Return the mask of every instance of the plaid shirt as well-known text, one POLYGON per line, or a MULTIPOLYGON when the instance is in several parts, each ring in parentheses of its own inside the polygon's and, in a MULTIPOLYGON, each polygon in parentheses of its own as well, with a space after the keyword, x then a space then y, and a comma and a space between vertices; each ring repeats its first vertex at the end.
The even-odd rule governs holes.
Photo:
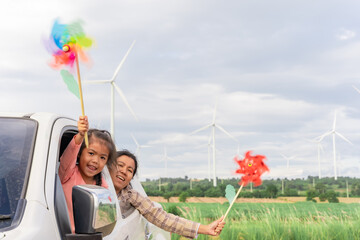
POLYGON ((181 235, 188 238, 193 239, 197 237, 197 233, 200 223, 197 223, 166 212, 160 207, 156 207, 152 201, 147 197, 141 195, 129 185, 121 191, 118 197, 120 201, 129 203, 135 207, 148 221, 157 226, 167 231, 181 235))

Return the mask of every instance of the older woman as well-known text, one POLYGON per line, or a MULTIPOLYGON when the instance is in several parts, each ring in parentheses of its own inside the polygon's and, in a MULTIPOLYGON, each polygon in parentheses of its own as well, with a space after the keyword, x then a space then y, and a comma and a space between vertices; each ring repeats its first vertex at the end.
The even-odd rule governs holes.
POLYGON ((175 233, 191 239, 195 238, 199 234, 205 234, 213 236, 218 236, 226 223, 222 221, 223 217, 207 225, 203 225, 166 212, 160 207, 156 207, 152 201, 147 197, 143 196, 135 190, 129 184, 131 180, 136 173, 138 164, 135 156, 130 152, 126 150, 116 152, 117 156, 116 165, 110 168, 110 172, 113 183, 121 205, 128 203, 137 209, 148 221, 161 228, 167 231, 175 233))

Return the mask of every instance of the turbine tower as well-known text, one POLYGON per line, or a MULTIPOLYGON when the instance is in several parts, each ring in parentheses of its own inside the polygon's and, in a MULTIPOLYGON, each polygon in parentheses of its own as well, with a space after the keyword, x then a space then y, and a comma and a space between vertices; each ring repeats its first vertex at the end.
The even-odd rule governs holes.
POLYGON ((348 139, 343 136, 343 135, 336 131, 336 111, 335 113, 334 120, 332 130, 323 134, 316 138, 318 141, 322 141, 324 137, 329 136, 327 135, 332 135, 333 145, 333 155, 334 173, 334 179, 337 180, 337 174, 336 157, 336 152, 335 137, 336 135, 343 139, 345 141, 351 144, 352 144, 348 139))
POLYGON ((167 161, 170 160, 176 160, 172 158, 167 155, 167 149, 165 145, 164 147, 164 154, 163 158, 165 163, 165 178, 167 178, 168 166, 167 167, 168 163, 167 161))
POLYGON ((321 179, 322 178, 321 173, 321 162, 320 151, 324 152, 321 142, 322 138, 320 141, 318 138, 313 139, 315 140, 307 140, 313 143, 316 143, 317 145, 317 151, 318 165, 318 169, 319 179, 321 179))
POLYGON ((130 52, 133 47, 135 43, 135 41, 133 41, 133 42, 118 66, 115 71, 114 74, 111 79, 107 80, 98 80, 84 81, 84 84, 111 84, 111 90, 110 94, 111 98, 111 103, 110 124, 110 132, 113 139, 115 138, 114 133, 115 135, 115 130, 114 123, 115 119, 114 114, 114 107, 115 103, 114 90, 116 90, 119 95, 137 122, 138 120, 134 112, 130 106, 125 96, 122 91, 118 86, 115 81, 116 78, 122 66, 130 52))
POLYGON ((208 148, 208 178, 210 182, 211 180, 211 149, 215 147, 212 144, 211 139, 211 135, 208 140, 207 146, 208 148))
POLYGON ((213 169, 213 186, 215 187, 217 186, 216 173, 216 154, 215 135, 215 131, 216 127, 218 129, 227 135, 238 143, 238 140, 229 133, 222 127, 218 124, 216 122, 216 114, 217 102, 215 105, 212 123, 209 124, 205 126, 190 133, 191 135, 197 133, 206 129, 211 128, 212 149, 213 169))

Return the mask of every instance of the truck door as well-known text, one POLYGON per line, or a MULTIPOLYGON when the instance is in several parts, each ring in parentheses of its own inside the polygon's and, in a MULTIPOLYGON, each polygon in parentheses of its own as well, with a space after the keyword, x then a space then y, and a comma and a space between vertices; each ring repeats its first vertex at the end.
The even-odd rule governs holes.
POLYGON ((70 223, 68 217, 67 208, 65 199, 60 181, 57 175, 57 172, 59 164, 59 159, 62 153, 75 134, 77 133, 77 122, 71 119, 65 118, 58 118, 54 123, 51 133, 48 154, 47 168, 46 170, 45 189, 46 201, 52 216, 54 227, 57 231, 57 235, 55 239, 64 239, 65 234, 71 233, 70 223))

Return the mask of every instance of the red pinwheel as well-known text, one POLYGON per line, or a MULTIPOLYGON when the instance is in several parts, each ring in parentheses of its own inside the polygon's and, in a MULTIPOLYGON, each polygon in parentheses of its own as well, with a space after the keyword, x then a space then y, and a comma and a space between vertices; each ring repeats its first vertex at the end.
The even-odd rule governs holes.
POLYGON ((235 201, 244 186, 245 186, 252 181, 256 187, 262 184, 261 175, 265 172, 270 170, 263 161, 266 157, 262 155, 251 156, 251 151, 247 151, 244 159, 240 160, 237 156, 233 159, 239 164, 239 169, 236 170, 236 173, 243 174, 239 183, 240 187, 238 191, 235 196, 235 191, 233 187, 228 185, 226 188, 226 196, 231 203, 229 207, 226 212, 222 221, 224 221, 235 201))
POLYGON ((245 155, 245 158, 241 160, 237 156, 233 159, 239 164, 239 169, 235 172, 240 174, 244 174, 241 179, 241 180, 238 185, 242 185, 246 186, 248 183, 253 182, 255 186, 258 186, 262 184, 261 176, 264 172, 269 171, 269 169, 263 161, 266 157, 262 155, 259 155, 251 156, 251 151, 247 151, 245 155))

